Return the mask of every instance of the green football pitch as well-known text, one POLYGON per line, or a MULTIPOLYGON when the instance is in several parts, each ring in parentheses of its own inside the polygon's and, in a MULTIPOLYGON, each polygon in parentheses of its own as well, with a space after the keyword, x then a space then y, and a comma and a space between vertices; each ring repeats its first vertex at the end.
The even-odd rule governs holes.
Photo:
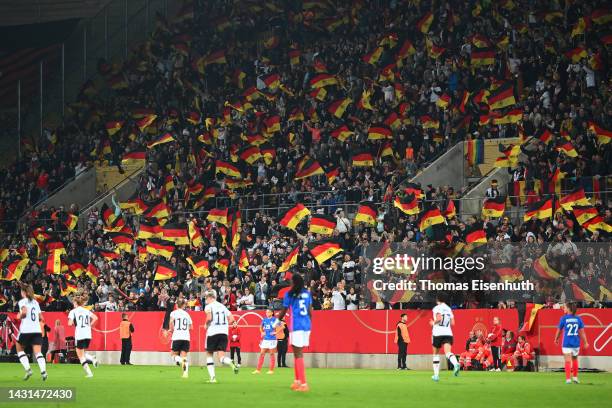
POLYGON ((451 407, 456 408, 499 407, 603 407, 612 400, 612 374, 581 374, 581 384, 565 385, 563 373, 463 372, 456 378, 448 371, 441 372, 439 384, 431 381, 431 372, 357 369, 307 369, 308 382, 311 388, 310 393, 297 393, 288 389, 294 377, 292 368, 277 369, 275 375, 251 375, 252 368, 244 367, 238 375, 225 368, 217 368, 218 384, 206 384, 207 372, 200 367, 191 367, 189 379, 180 379, 180 368, 175 366, 102 366, 94 370, 95 378, 86 379, 80 365, 49 365, 49 378, 45 383, 41 379, 37 367, 33 367, 34 375, 27 383, 22 380, 23 370, 20 364, 0 364, 0 388, 29 387, 73 387, 76 392, 76 402, 64 403, 25 403, 5 404, 0 401, 0 406, 35 407, 65 406, 95 408, 118 407, 264 407, 268 408, 333 407, 369 408, 374 407, 451 407))

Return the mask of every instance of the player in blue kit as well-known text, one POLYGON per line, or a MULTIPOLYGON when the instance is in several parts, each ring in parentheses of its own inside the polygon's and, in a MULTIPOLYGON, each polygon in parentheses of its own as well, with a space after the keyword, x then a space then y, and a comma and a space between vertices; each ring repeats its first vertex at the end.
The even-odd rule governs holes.
POLYGON ((555 344, 558 344, 561 331, 563 331, 562 351, 565 359, 565 364, 566 384, 579 383, 578 376, 578 357, 582 340, 584 349, 588 349, 589 346, 584 329, 584 324, 581 318, 576 315, 577 307, 575 303, 567 303, 564 307, 565 314, 560 320, 555 336, 555 344))
POLYGON ((289 309, 291 309, 290 340, 293 347, 295 380, 291 387, 292 390, 303 392, 310 391, 306 381, 305 370, 303 355, 303 348, 309 346, 309 339, 311 331, 311 321, 312 297, 310 293, 304 286, 304 281, 301 275, 295 273, 292 277, 292 287, 285 295, 283 299, 283 308, 278 316, 278 320, 282 320, 289 309))
POLYGON ((262 321, 260 328, 262 339, 260 346, 260 353, 257 368, 252 374, 260 374, 264 361, 266 352, 270 354, 270 364, 268 374, 274 374, 275 356, 277 345, 277 340, 276 329, 280 322, 274 315, 272 309, 266 309, 266 316, 262 321))

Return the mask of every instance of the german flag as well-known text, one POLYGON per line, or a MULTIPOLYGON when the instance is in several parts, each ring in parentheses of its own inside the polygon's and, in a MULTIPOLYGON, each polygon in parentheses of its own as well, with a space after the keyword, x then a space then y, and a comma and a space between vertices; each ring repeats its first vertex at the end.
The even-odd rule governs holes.
POLYGON ((383 52, 383 47, 378 47, 371 52, 363 56, 362 59, 365 63, 367 63, 371 65, 376 65, 376 64, 380 58, 383 52))
POLYGON ((546 255, 542 255, 541 257, 534 261, 533 266, 534 270, 539 277, 548 280, 557 279, 561 277, 561 275, 551 267, 549 265, 545 256, 546 255))
POLYGON ((581 206, 577 205, 572 208, 573 214, 579 223, 580 225, 584 225, 588 221, 593 218, 599 216, 598 212, 596 208, 592 206, 581 206))
POLYGON ((137 150, 139 151, 135 151, 129 152, 123 155, 122 160, 122 164, 125 165, 144 165, 146 160, 146 152, 143 150, 137 150))
MULTIPOLYGON (((256 146, 258 147, 267 142, 267 139, 260 134, 253 134, 251 135, 247 135, 246 137, 246 141, 247 141, 249 145, 256 146)), ((275 123, 269 122, 271 126, 274 126, 274 124, 275 123)))
POLYGON ((553 135, 548 129, 544 129, 537 137, 541 142, 547 145, 550 143, 553 137, 553 135))
POLYGON ((261 78, 262 82, 265 84, 267 89, 273 90, 277 89, 280 85, 280 75, 278 74, 270 74, 266 76, 261 78))
POLYGON ((77 226, 78 222, 78 216, 70 213, 56 211, 52 214, 51 218, 65 226, 68 230, 72 231, 77 226))
POLYGON ((63 243, 59 238, 53 237, 44 242, 44 244, 46 251, 50 253, 54 253, 62 255, 66 255, 66 251, 65 247, 63 243))
POLYGON ((241 211, 238 209, 233 213, 231 221, 231 240, 230 244, 232 248, 236 249, 240 242, 241 224, 242 226, 241 217, 241 211))
POLYGON ((86 270, 86 275, 95 283, 97 283, 100 273, 98 269, 93 263, 89 263, 86 270))
POLYGON ((148 127, 156 120, 157 116, 158 115, 152 114, 151 114, 143 117, 143 118, 136 122, 136 124, 140 131, 142 132, 148 127))
POLYGON ((336 118, 341 119, 349 105, 352 103, 352 99, 348 98, 342 98, 331 103, 328 108, 328 112, 336 117, 336 118))
POLYGON ((377 224, 377 212, 375 208, 374 203, 370 201, 363 201, 358 208, 354 219, 354 223, 362 223, 373 226, 377 224))
POLYGON ((246 272, 249 265, 248 256, 247 258, 246 250, 242 248, 238 262, 238 269, 241 271, 246 272))
POLYGON ((161 238, 161 228, 156 218, 142 218, 140 220, 139 229, 137 237, 138 239, 161 238))
POLYGON ((599 126, 595 123, 591 121, 589 122, 588 123, 588 129, 596 135, 599 144, 605 144, 609 143, 612 139, 612 131, 603 128, 599 126))
POLYGON ((77 292, 78 288, 75 282, 72 281, 64 276, 61 276, 59 280, 60 294, 63 298, 73 293, 77 292))
POLYGON ((296 49, 292 49, 294 50, 290 50, 288 54, 289 60, 291 66, 295 66, 299 64, 300 62, 301 55, 301 51, 296 49))
POLYGON ((561 207, 566 210, 572 210, 572 207, 577 205, 584 206, 590 205, 590 202, 586 196, 583 187, 578 187, 571 192, 567 195, 562 197, 559 202, 561 207))
POLYGON ((391 142, 388 141, 382 145, 380 149, 379 156, 380 158, 389 157, 395 157, 395 153, 392 146, 391 142))
POLYGON ((341 252, 343 252, 343 250, 338 242, 333 240, 321 240, 308 243, 307 246, 311 254, 315 259, 318 265, 322 264, 336 255, 341 252))
POLYGON ((436 105, 440 108, 445 109, 449 106, 451 99, 451 98, 448 94, 444 93, 444 94, 440 96, 436 102, 436 105))
POLYGON ((504 265, 499 265, 494 268, 494 271, 497 273, 501 280, 505 281, 512 282, 523 280, 523 275, 520 270, 513 266, 508 264, 504 265))
POLYGON ((278 270, 278 273, 289 271, 291 267, 297 264, 298 256, 301 245, 298 245, 291 251, 282 263, 278 270))
POLYGON ((368 130, 368 139, 371 140, 379 140, 388 139, 392 138, 392 131, 388 127, 380 125, 372 125, 368 130))
POLYGON ((112 260, 116 259, 120 257, 119 253, 114 251, 109 251, 100 249, 99 251, 99 255, 103 257, 106 261, 110 262, 112 260))
POLYGON ((579 46, 564 53, 564 55, 568 58, 574 63, 576 63, 583 59, 588 57, 588 53, 584 47, 579 46))
POLYGON ((430 11, 420 18, 416 25, 417 30, 424 34, 428 33, 431 25, 433 21, 434 17, 432 13, 430 11))
POLYGON ((252 146, 244 148, 239 154, 239 157, 244 161, 250 165, 252 165, 259 160, 262 156, 260 151, 258 147, 252 146))
POLYGON ((174 137, 169 133, 165 133, 156 139, 152 141, 147 144, 147 148, 150 149, 156 146, 175 141, 174 137))
POLYGON ((407 194, 400 198, 400 197, 396 195, 394 200, 393 205, 400 210, 405 214, 410 215, 414 215, 419 214, 420 210, 417 198, 416 198, 415 194, 407 194))
POLYGON ((411 55, 415 54, 416 50, 414 46, 411 41, 407 40, 405 40, 402 46, 399 50, 396 55, 396 61, 401 61, 411 55))
POLYGON ((205 65, 218 64, 225 64, 228 62, 227 61, 224 50, 218 50, 220 51, 216 51, 209 54, 205 57, 205 65))
POLYGON ((499 196, 499 197, 487 199, 484 201, 482 210, 481 215, 483 217, 487 217, 498 218, 502 216, 505 210, 505 201, 506 201, 504 197, 499 196))
POLYGON ((205 277, 210 275, 210 270, 208 261, 204 257, 192 256, 186 258, 187 263, 191 266, 193 272, 193 276, 197 278, 200 277, 205 277))
POLYGON ((471 93, 466 90, 465 89, 462 95, 461 100, 459 105, 459 109, 461 113, 465 113, 466 106, 469 101, 471 94, 471 93))
POLYGON ((310 210, 300 203, 282 213, 279 218, 278 223, 283 226, 290 229, 295 230, 298 224, 307 216, 311 214, 310 210))
POLYGON ((450 219, 456 216, 456 207, 453 199, 448 199, 447 206, 445 210, 444 211, 444 216, 448 219, 450 219))
POLYGON ((266 118, 264 121, 264 123, 266 127, 266 133, 269 134, 280 132, 280 116, 277 115, 266 118))
POLYGON ((505 82, 503 85, 499 86, 496 90, 492 91, 487 100, 491 110, 495 110, 504 108, 516 104, 516 100, 514 94, 514 82, 505 82))
POLYGON ((313 91, 309 92, 309 94, 311 97, 320 101, 324 101, 327 95, 327 92, 325 88, 318 88, 313 91))
POLYGON ((61 255, 55 252, 51 252, 48 256, 42 259, 41 267, 45 272, 46 274, 50 275, 55 274, 53 275, 58 275, 61 273, 62 265, 61 259, 61 255))
POLYGON ((171 258, 174 252, 175 248, 173 242, 160 239, 156 238, 153 238, 146 241, 146 247, 147 253, 154 255, 158 255, 163 257, 167 259, 171 258))
POLYGON ((72 274, 73 275, 78 278, 79 277, 84 273, 86 272, 86 267, 80 262, 72 259, 68 259, 67 261, 67 265, 69 269, 72 274))
POLYGON ((335 229, 336 225, 336 220, 333 216, 321 214, 315 214, 311 216, 310 223, 309 232, 318 234, 327 235, 332 235, 335 229))
POLYGON ((170 215, 170 210, 166 204, 163 200, 159 199, 153 203, 143 212, 143 216, 149 218, 166 218, 170 215))
POLYGON ((419 184, 413 183, 407 183, 405 190, 404 188, 404 193, 408 195, 413 194, 417 199, 421 199, 425 198, 425 195, 419 184))
POLYGON ((349 129, 347 125, 342 125, 331 132, 331 136, 335 139, 341 142, 345 142, 350 136, 354 135, 354 132, 349 129))
POLYGON ((216 209, 211 209, 208 214, 206 219, 211 222, 215 222, 226 226, 228 225, 228 208, 219 209, 215 208, 216 209))
POLYGON ((176 245, 181 246, 190 244, 187 226, 186 223, 168 223, 161 227, 161 238, 168 241, 172 242, 176 245))
POLYGON ((383 122, 385 126, 387 126, 395 130, 399 128, 403 122, 401 117, 395 112, 391 112, 385 119, 383 122))
POLYGON ((421 125, 423 129, 438 129, 440 125, 439 120, 435 119, 434 119, 428 115, 424 115, 420 117, 420 119, 421 125))
POLYGON ((216 173, 222 173, 230 177, 236 178, 238 179, 242 178, 242 175, 239 169, 235 166, 230 163, 223 161, 217 160, 215 164, 216 164, 216 173))
MULTIPOLYGON (((23 273, 30 261, 27 258, 25 259, 16 260, 12 262, 6 267, 6 271, 3 275, 2 280, 9 280, 7 281, 16 280, 20 280, 23 273)), ((58 269, 58 275, 59 273, 59 267, 58 269)), ((57 258, 59 259, 59 255, 57 258)))
POLYGON ((270 145, 266 143, 259 146, 260 153, 263 158, 266 165, 270 165, 276 157, 276 149, 270 145))
POLYGON ((203 240, 201 232, 199 227, 194 219, 193 219, 189 221, 188 226, 188 230, 189 240, 194 248, 200 247, 203 242, 203 240))
POLYGON ((603 217, 597 216, 592 218, 588 220, 583 224, 581 226, 591 232, 595 232, 597 230, 601 230, 611 234, 612 228, 609 224, 604 221, 603 217))
POLYGON ((123 127, 124 121, 108 121, 110 122, 106 122, 105 127, 108 134, 110 136, 114 135, 116 133, 123 127))
POLYGON ((293 180, 300 180, 306 178, 312 177, 312 176, 324 174, 324 171, 320 164, 315 160, 309 157, 310 156, 306 156, 299 162, 298 170, 293 180))
POLYGON ((491 65, 495 64, 495 58, 496 52, 491 48, 480 48, 472 49, 470 57, 471 66, 475 67, 491 65))
POLYGON ((570 142, 566 142, 557 146, 557 150, 564 153, 567 156, 573 158, 578 157, 578 153, 574 147, 570 142))
POLYGON ((132 247, 134 243, 134 239, 132 235, 128 233, 122 232, 112 232, 107 234, 107 235, 116 246, 117 248, 126 252, 132 252, 132 247))
POLYGON ((471 244, 487 244, 487 238, 481 222, 479 222, 471 225, 466 229, 465 234, 465 239, 466 243, 471 244))
POLYGON ((552 199, 547 199, 536 202, 530 205, 526 212, 524 216, 524 223, 532 219, 544 219, 552 217, 552 199))
POLYGON ((338 167, 333 168, 325 172, 326 177, 329 185, 332 185, 333 183, 340 173, 340 171, 338 167))
POLYGON ((419 230, 422 232, 428 228, 436 225, 445 223, 445 219, 438 208, 432 206, 432 208, 425 210, 420 214, 418 222, 419 230))
POLYGON ((166 280, 174 278, 177 276, 177 272, 176 267, 169 263, 161 260, 157 262, 157 265, 155 270, 154 281, 166 280))
POLYGON ((300 108, 296 108, 291 111, 291 112, 287 120, 289 122, 300 121, 304 121, 305 117, 303 112, 300 108))
POLYGON ((493 125, 508 124, 514 124, 518 123, 522 120, 523 114, 523 109, 513 109, 498 116, 493 117, 493 125))
POLYGON ((310 80, 310 87, 314 89, 320 88, 332 85, 338 85, 338 79, 333 75, 325 73, 320 73, 322 74, 317 75, 310 80))
POLYGON ((575 283, 571 283, 571 287, 572 293, 574 300, 579 301, 581 301, 594 302, 595 300, 589 293, 582 289, 576 284, 575 283))
POLYGON ((363 151, 354 154, 352 158, 352 166, 355 167, 370 167, 374 165, 374 159, 371 153, 363 151))
POLYGON ((230 261, 230 260, 226 258, 223 258, 219 259, 215 262, 214 267, 218 270, 224 273, 224 274, 227 273, 229 267, 230 261))

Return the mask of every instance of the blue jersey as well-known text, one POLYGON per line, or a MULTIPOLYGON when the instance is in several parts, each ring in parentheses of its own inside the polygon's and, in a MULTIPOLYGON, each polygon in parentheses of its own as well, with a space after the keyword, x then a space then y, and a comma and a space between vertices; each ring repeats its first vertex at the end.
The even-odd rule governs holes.
POLYGON ((291 309, 291 331, 311 331, 311 319, 309 314, 312 303, 312 298, 310 292, 304 288, 298 296, 291 296, 290 292, 288 292, 284 295, 283 302, 283 307, 291 309))
POLYGON ((559 329, 563 329, 563 338, 562 347, 569 348, 580 348, 580 339, 579 330, 584 328, 584 324, 581 318, 577 316, 573 315, 564 315, 561 319, 558 326, 559 329))
POLYGON ((277 338, 275 329, 279 322, 279 320, 275 317, 265 317, 262 321, 261 327, 263 330, 264 335, 263 338, 265 340, 276 340, 277 338))

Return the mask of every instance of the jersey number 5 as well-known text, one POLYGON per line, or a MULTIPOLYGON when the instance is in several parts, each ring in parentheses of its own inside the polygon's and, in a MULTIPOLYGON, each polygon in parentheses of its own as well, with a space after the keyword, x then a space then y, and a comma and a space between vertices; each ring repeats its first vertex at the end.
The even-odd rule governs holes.
POLYGON ((304 299, 300 299, 299 302, 299 314, 303 316, 305 316, 308 314, 308 310, 306 307, 306 303, 304 299))

